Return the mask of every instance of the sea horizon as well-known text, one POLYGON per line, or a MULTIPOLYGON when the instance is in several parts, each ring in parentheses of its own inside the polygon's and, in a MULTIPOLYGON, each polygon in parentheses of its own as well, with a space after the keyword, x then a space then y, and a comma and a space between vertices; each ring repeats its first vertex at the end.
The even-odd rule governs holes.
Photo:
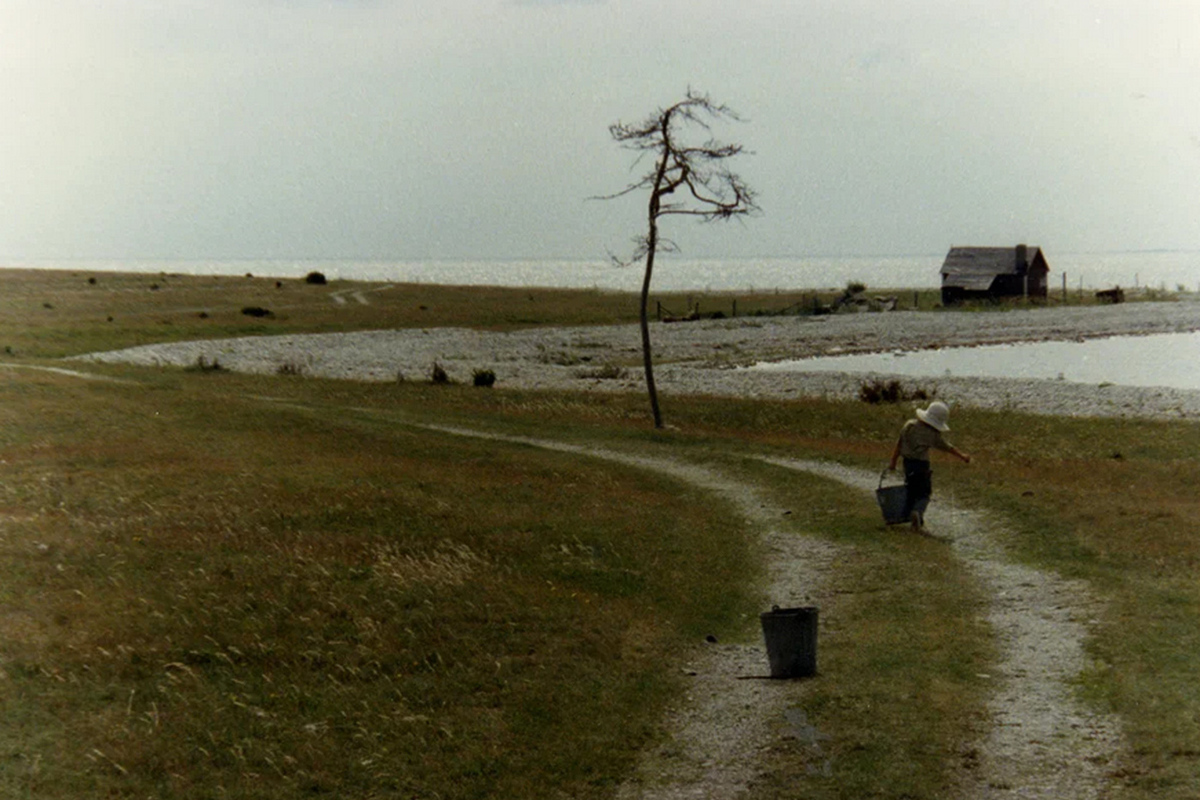
MULTIPOLYGON (((53 269, 73 271, 268 277, 280 279, 301 278, 316 270, 332 280, 516 287, 574 288, 619 291, 639 291, 644 270, 639 262, 622 268, 603 257, 566 259, 534 258, 455 259, 451 258, 405 259, 308 258, 282 259, 237 258, 229 259, 0 259, 0 269, 53 269)), ((839 289, 854 281, 879 289, 937 288, 944 254, 825 256, 771 256, 728 258, 692 258, 674 254, 657 258, 652 287, 657 291, 697 291, 732 292, 839 289)), ((1070 292, 1113 287, 1200 291, 1200 250, 1159 250, 1046 253, 1050 266, 1049 287, 1052 294, 1065 286, 1070 292)))

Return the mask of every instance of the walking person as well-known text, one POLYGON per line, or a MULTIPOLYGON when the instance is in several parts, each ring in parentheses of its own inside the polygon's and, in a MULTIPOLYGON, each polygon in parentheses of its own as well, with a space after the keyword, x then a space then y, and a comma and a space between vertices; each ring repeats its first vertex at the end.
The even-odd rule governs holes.
POLYGON ((949 409, 944 403, 935 400, 928 408, 916 410, 916 419, 909 420, 903 426, 891 457, 889 470, 895 470, 899 461, 903 460, 905 485, 907 490, 904 516, 911 520, 913 531, 924 532, 924 514, 932 494, 932 472, 930 462, 930 450, 935 449, 949 453, 968 464, 972 458, 948 442, 943 435, 950 430, 948 423, 949 409))

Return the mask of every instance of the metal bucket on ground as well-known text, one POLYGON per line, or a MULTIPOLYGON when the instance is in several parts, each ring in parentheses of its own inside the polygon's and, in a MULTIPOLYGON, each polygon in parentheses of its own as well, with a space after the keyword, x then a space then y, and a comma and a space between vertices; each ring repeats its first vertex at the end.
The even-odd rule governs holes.
POLYGON ((905 523, 909 521, 905 513, 905 508, 907 500, 907 488, 903 483, 885 487, 883 482, 889 471, 885 469, 881 474, 876 494, 877 501, 880 507, 885 523, 889 525, 905 523))
POLYGON ((809 677, 816 674, 818 608, 808 607, 781 609, 777 606, 770 611, 760 614, 772 678, 790 678, 809 677))

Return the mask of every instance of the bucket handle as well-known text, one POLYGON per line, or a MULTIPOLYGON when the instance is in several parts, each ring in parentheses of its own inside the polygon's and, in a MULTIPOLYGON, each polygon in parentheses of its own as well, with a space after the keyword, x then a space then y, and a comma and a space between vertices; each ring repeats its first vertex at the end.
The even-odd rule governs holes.
POLYGON ((893 471, 886 467, 880 473, 878 488, 882 488, 884 480, 888 473, 893 471))

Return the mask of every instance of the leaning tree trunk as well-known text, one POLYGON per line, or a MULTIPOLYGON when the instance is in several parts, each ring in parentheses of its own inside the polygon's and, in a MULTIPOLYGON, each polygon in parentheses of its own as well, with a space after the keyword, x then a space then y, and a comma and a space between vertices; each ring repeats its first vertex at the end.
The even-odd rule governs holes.
POLYGON ((664 427, 655 385, 648 317, 648 303, 656 246, 656 222, 652 216, 646 256, 646 265, 641 294, 640 320, 645 377, 655 428, 660 429, 664 427))
POLYGON ((664 149, 657 167, 653 186, 650 195, 648 207, 648 233, 646 241, 646 263, 641 296, 640 318, 644 368, 647 387, 655 428, 660 429, 664 427, 661 411, 659 405, 653 371, 652 354, 648 318, 649 294, 657 245, 657 222, 661 209, 661 198, 671 150, 669 143, 669 116, 665 116, 662 125, 664 149))

